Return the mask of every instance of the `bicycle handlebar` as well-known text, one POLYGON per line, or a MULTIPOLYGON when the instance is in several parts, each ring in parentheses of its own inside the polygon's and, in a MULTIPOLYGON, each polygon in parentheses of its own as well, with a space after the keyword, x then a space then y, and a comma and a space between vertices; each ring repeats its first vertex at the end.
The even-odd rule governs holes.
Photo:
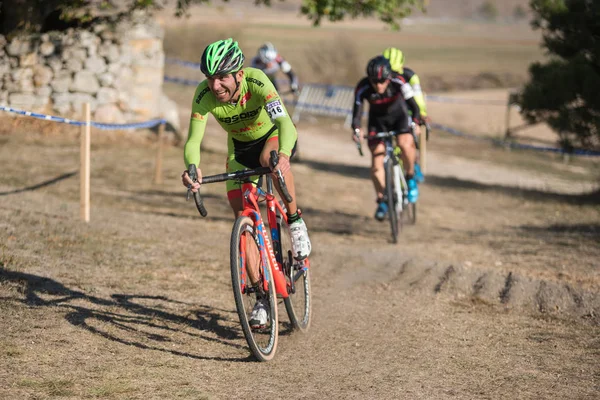
MULTIPOLYGON (((284 179, 283 175, 279 169, 277 172, 277 178, 281 189, 285 199, 289 204, 293 199, 289 193, 284 179)), ((277 166, 279 162, 279 158, 277 152, 274 150, 270 152, 270 160, 271 170, 277 166)))
POLYGON ((358 128, 354 130, 354 136, 358 139, 359 139, 356 143, 356 147, 361 157, 362 156, 364 155, 362 149, 362 144, 360 140, 360 136, 359 137, 360 128, 359 130, 358 128))
MULTIPOLYGON (((204 205, 199 190, 193 194, 197 209, 202 216, 205 217, 207 216, 207 211, 204 205)), ((191 178, 193 182, 198 182, 198 176, 196 166, 195 164, 190 164, 188 168, 188 174, 190 178, 191 178)), ((189 199, 189 195, 191 188, 191 184, 188 188, 187 200, 189 199)))
MULTIPOLYGON (((271 167, 261 167, 232 172, 202 177, 201 184, 215 183, 230 180, 243 180, 252 176, 269 174, 278 165, 279 161, 277 151, 273 150, 270 154, 270 161, 271 167)), ((281 189, 285 199, 288 203, 294 200, 289 193, 288 189, 281 171, 278 171, 277 178, 281 189)), ((203 217, 206 217, 207 213, 205 208, 199 190, 194 194, 194 198, 198 210, 203 217)), ((194 182, 198 182, 196 166, 194 164, 190 164, 188 168, 188 173, 190 177, 194 182)), ((190 186, 188 189, 188 197, 191 188, 190 186)))
POLYGON ((425 137, 427 142, 429 140, 429 136, 431 128, 428 122, 426 121, 424 121, 425 131, 426 136, 425 137))
POLYGON ((397 136, 399 134, 395 131, 387 131, 383 132, 378 132, 374 135, 369 137, 372 138, 379 139, 397 136))

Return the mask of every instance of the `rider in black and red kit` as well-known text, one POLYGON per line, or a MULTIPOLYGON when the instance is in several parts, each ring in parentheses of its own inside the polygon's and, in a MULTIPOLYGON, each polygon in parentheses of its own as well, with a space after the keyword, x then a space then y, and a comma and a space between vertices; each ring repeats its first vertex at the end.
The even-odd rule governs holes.
MULTIPOLYGON (((414 178, 414 165, 416 157, 416 148, 412 132, 412 127, 419 134, 419 122, 421 118, 419 107, 414 98, 414 91, 402 76, 392 71, 389 60, 381 55, 369 60, 366 71, 368 75, 360 80, 356 87, 352 121, 353 139, 359 143, 364 137, 361 127, 361 119, 363 111, 363 101, 366 100, 369 104, 368 131, 369 135, 384 131, 395 131, 400 134, 396 137, 402 152, 401 156, 405 170, 409 190, 407 199, 411 202, 415 202, 418 197, 418 191, 417 184, 414 178), (412 113, 412 120, 409 115, 408 107, 412 113)), ((383 166, 385 147, 382 141, 377 139, 369 139, 368 144, 372 154, 372 164, 371 175, 377 195, 378 206, 374 217, 381 221, 385 219, 388 210, 384 197, 385 188, 384 179, 385 175, 383 166)))

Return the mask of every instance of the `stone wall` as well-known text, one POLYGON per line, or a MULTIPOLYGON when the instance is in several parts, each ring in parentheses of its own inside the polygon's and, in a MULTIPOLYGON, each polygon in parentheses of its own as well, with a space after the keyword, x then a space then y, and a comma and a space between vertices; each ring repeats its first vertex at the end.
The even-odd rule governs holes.
POLYGON ((126 22, 110 23, 96 25, 90 30, 70 30, 63 32, 54 32, 28 37, 16 37, 10 40, 0 35, 0 104, 31 111, 50 113, 64 117, 81 118, 81 105, 85 102, 91 103, 92 119, 99 122, 116 123, 143 121, 164 115, 166 103, 170 103, 162 94, 164 73, 163 30, 158 24, 142 15, 138 15, 126 22))

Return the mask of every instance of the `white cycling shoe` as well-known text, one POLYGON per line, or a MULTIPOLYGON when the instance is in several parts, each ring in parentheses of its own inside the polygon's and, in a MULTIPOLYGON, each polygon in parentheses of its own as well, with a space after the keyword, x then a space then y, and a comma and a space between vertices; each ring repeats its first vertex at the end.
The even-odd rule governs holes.
POLYGON ((260 329, 266 327, 268 322, 268 310, 266 305, 261 300, 257 300, 252 310, 249 322, 251 329, 260 329))
POLYGON ((303 220, 301 219, 290 224, 289 226, 292 239, 292 249, 295 259, 299 261, 306 259, 310 255, 311 249, 311 243, 308 235, 307 228, 303 220))

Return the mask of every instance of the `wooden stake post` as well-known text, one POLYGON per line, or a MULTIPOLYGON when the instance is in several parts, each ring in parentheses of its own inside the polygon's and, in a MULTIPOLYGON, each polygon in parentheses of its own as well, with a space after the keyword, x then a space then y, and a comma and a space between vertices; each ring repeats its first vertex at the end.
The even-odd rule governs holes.
POLYGON ((165 128, 165 124, 164 122, 159 125, 158 131, 157 144, 157 151, 155 165, 154 183, 159 184, 163 182, 162 171, 163 146, 163 140, 165 128))
POLYGON ((426 127, 425 126, 421 126, 421 132, 419 136, 419 162, 421 169, 422 173, 425 175, 427 171, 426 155, 427 155, 426 151, 427 135, 426 127))
POLYGON ((81 219, 85 222, 89 222, 90 218, 90 153, 91 147, 90 143, 91 139, 91 116, 90 105, 89 103, 85 103, 82 108, 85 124, 81 128, 80 170, 80 211, 81 219))

